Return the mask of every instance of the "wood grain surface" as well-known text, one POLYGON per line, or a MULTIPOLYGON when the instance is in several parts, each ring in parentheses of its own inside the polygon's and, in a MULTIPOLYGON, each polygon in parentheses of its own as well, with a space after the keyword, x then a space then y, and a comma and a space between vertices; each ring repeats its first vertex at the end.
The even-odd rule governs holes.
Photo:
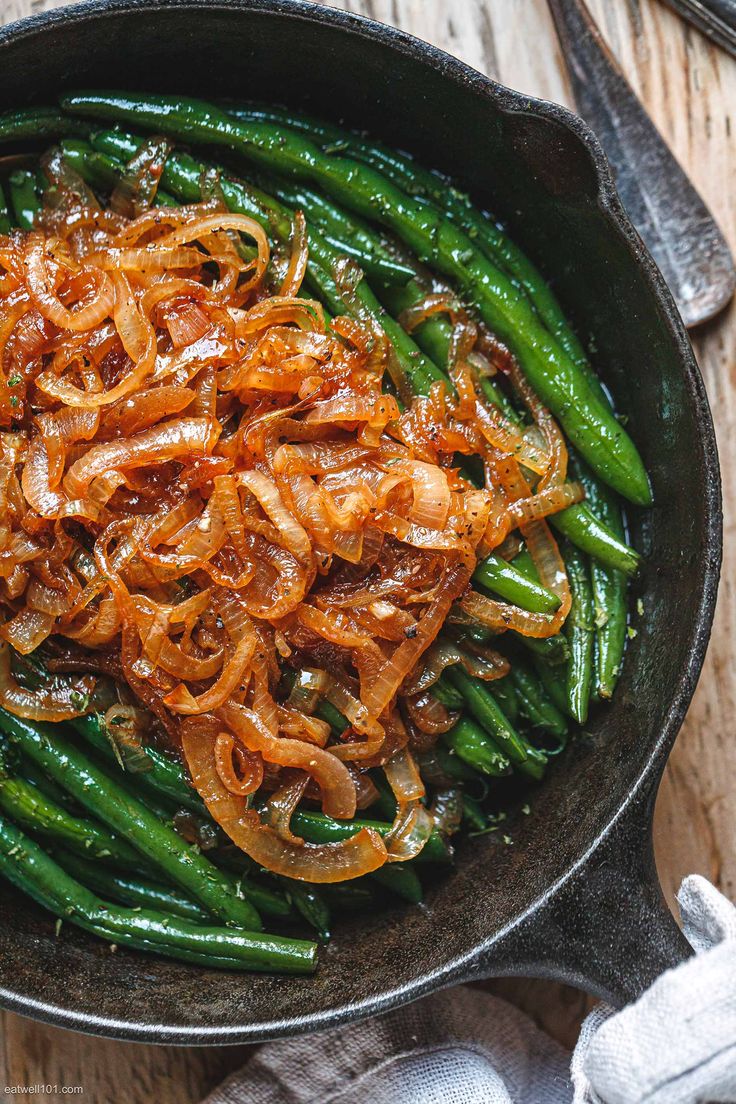
MULTIPOLYGON (((736 573, 735 506, 730 494, 730 473, 736 474, 736 307, 694 334, 694 343, 714 411, 724 477, 726 554, 713 638, 698 691, 669 763, 657 804, 655 832, 658 869, 670 903, 684 874, 697 871, 709 877, 729 895, 736 898, 736 742, 732 736, 736 697, 736 667, 732 654, 736 630, 736 573)), ((590 8, 629 79, 718 220, 732 247, 736 250, 735 147, 736 62, 679 19, 659 0, 589 0, 590 8)), ((99 1104, 190 1104, 248 1056, 244 1048, 187 1049, 106 1042, 39 1025, 5 1013, 0 1038, 0 1093, 17 1086, 58 1086, 43 1096, 48 1101, 66 1100, 61 1087, 81 1086, 81 1098, 99 1104)), ((396 25, 434 43, 514 88, 570 104, 570 95, 545 0, 344 0, 344 7, 396 25)), ((581 993, 552 983, 512 980, 494 983, 494 989, 529 1011, 552 1035, 571 1044, 588 1001, 581 993)), ((3 23, 60 4, 43 0, 0 0, 3 23)))

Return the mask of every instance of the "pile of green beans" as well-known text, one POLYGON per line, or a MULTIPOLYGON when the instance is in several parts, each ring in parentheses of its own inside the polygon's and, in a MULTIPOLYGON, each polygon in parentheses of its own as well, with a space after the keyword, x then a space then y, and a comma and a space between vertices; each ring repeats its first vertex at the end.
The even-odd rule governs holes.
MULTIPOLYGON (((547 282, 497 223, 442 177, 370 139, 285 109, 252 105, 222 107, 188 99, 114 93, 81 93, 63 97, 60 108, 26 109, 0 115, 0 142, 58 138, 68 168, 105 202, 146 139, 125 127, 227 152, 239 175, 174 147, 167 158, 155 202, 170 205, 198 202, 214 169, 220 197, 229 209, 255 219, 284 252, 290 246, 296 209, 306 214, 309 254, 304 291, 321 301, 329 316, 353 312, 380 325, 393 345, 396 362, 414 395, 426 395, 436 382, 452 390, 448 367, 453 330, 448 320, 436 314, 409 333, 400 319, 436 286, 445 286, 512 349, 538 396, 558 418, 571 444, 571 474, 584 485, 586 499, 548 519, 559 534, 573 601, 562 632, 550 638, 495 637, 481 625, 458 624, 450 630, 465 660, 447 668, 429 691, 454 719, 431 753, 419 757, 422 772, 432 793, 459 792, 463 827, 472 833, 492 830, 503 784, 514 774, 532 784, 543 778, 549 759, 566 745, 570 722, 586 723, 590 701, 613 696, 626 642, 628 580, 638 572, 641 558, 627 543, 621 499, 646 507, 652 497, 644 466, 547 282), (509 656, 510 673, 488 682, 473 675, 473 648, 491 641, 509 656), (337 271, 346 256, 365 274, 348 297, 337 271)), ((0 709, 0 873, 56 915, 114 942, 214 966, 299 973, 314 969, 317 944, 287 935, 262 935, 263 917, 286 925, 301 917, 326 941, 333 910, 365 908, 386 893, 415 904, 423 899, 422 872, 453 860, 447 835, 435 830, 417 860, 385 867, 353 884, 319 888, 267 875, 229 845, 174 757, 144 746, 145 769, 129 771, 100 715, 91 713, 64 727, 23 722, 0 709)), ((553 616, 561 600, 541 584, 529 552, 523 545, 512 559, 493 553, 479 563, 472 581, 478 590, 535 614, 553 616)), ((367 825, 386 836, 394 813, 393 798, 380 787, 367 816, 340 822, 302 806, 290 821, 295 834, 314 844, 343 840, 367 825)), ((13 172, 0 186, 0 232, 34 227, 48 183, 42 169, 13 172)), ((483 393, 516 426, 527 424, 514 396, 491 377, 480 382, 483 393)), ((349 722, 324 700, 315 711, 340 736, 349 722)))

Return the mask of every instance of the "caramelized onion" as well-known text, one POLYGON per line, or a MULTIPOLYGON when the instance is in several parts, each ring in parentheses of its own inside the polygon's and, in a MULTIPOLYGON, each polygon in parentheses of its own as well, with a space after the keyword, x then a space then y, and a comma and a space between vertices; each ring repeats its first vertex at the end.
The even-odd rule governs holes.
POLYGON ((256 811, 247 807, 244 798, 230 793, 223 784, 215 768, 213 738, 205 731, 194 732, 185 728, 182 737, 182 748, 193 783, 214 819, 233 841, 238 846, 255 861, 270 871, 289 877, 316 883, 333 883, 352 879, 376 870, 387 861, 387 852, 380 834, 370 829, 362 829, 355 835, 341 842, 319 845, 306 843, 298 838, 283 839, 278 832, 261 821, 256 811))
POLYGON ((327 751, 300 741, 272 736, 258 715, 245 707, 232 703, 218 709, 218 715, 230 728, 248 750, 259 752, 265 761, 281 767, 293 767, 307 772, 316 781, 322 792, 323 809, 328 815, 343 819, 355 816, 356 802, 355 787, 349 773, 342 763, 327 751))
POLYGON ((490 680, 504 677, 509 672, 509 663, 507 659, 488 647, 478 647, 471 651, 461 647, 453 641, 441 638, 424 654, 422 666, 404 683, 404 691, 409 695, 423 694, 436 682, 447 667, 454 665, 462 665, 468 674, 475 678, 490 680))
POLYGON ((425 692, 414 696, 405 696, 405 702, 407 711, 414 725, 422 732, 429 735, 435 736, 448 731, 458 719, 459 713, 455 711, 450 711, 429 693, 425 692))
POLYGON ((18 685, 11 671, 10 649, 7 643, 1 643, 0 648, 0 705, 16 715, 28 720, 57 722, 72 719, 86 713, 89 708, 89 699, 94 686, 94 680, 82 678, 74 684, 64 681, 54 682, 50 685, 36 691, 25 689, 18 685))
POLYGON ((321 304, 301 294, 309 259, 307 221, 296 213, 288 261, 272 260, 268 235, 259 222, 225 210, 216 180, 205 187, 207 202, 182 208, 152 207, 167 154, 166 142, 153 137, 140 148, 107 210, 55 153, 47 164, 53 198, 32 232, 0 236, 0 414, 0 539, 0 703, 23 717, 60 721, 84 713, 96 682, 53 679, 39 691, 26 690, 13 678, 9 654, 73 647, 77 670, 111 672, 128 686, 108 720, 122 754, 136 755, 151 726, 151 713, 184 753, 195 784, 217 822, 254 861, 279 874, 311 881, 340 881, 419 854, 434 824, 410 748, 430 749, 456 718, 429 691, 451 663, 487 681, 507 673, 509 663, 490 649, 452 641, 452 621, 463 618, 541 638, 559 631, 571 602, 564 566, 545 517, 581 499, 580 485, 567 482, 567 453, 560 429, 530 389, 512 356, 448 293, 438 289, 403 319, 411 327, 440 312, 452 323, 447 382, 435 381, 425 396, 415 398, 391 342, 358 293, 362 273, 351 261, 339 262, 333 274, 349 315, 327 319, 321 304), (560 607, 551 618, 532 614, 468 590, 478 560, 494 550, 503 555, 523 542, 560 607), (377 796, 368 770, 384 768, 397 801, 397 816, 385 840, 365 829, 339 845, 311 846, 291 833, 291 814, 301 798, 344 820, 377 796), (484 377, 501 370, 529 411, 534 423, 521 430, 484 398, 484 377), (289 687, 284 660, 299 675, 289 687), (390 377, 402 402, 383 384, 390 377))
POLYGON ((39 231, 31 231, 27 236, 22 258, 29 291, 34 303, 41 314, 63 330, 82 332, 97 326, 111 314, 115 298, 113 286, 108 276, 99 269, 87 269, 88 281, 87 302, 72 310, 63 305, 55 290, 55 282, 52 270, 57 265, 52 261, 50 250, 51 244, 39 231))
POLYGON ((263 780, 263 761, 257 753, 247 751, 237 743, 229 732, 220 732, 216 738, 214 748, 215 767, 220 780, 229 793, 244 797, 257 791, 263 780))
POLYGON ((308 256, 308 246, 306 221, 302 212, 297 210, 294 216, 294 232, 292 240, 292 250, 287 271, 284 277, 279 294, 285 297, 292 297, 297 295, 306 271, 308 256))
POLYGON ((394 755, 383 768, 397 802, 397 812, 391 829, 384 840, 389 862, 406 861, 416 857, 424 847, 434 827, 433 817, 421 803, 425 790, 416 764, 410 751, 405 747, 394 755))

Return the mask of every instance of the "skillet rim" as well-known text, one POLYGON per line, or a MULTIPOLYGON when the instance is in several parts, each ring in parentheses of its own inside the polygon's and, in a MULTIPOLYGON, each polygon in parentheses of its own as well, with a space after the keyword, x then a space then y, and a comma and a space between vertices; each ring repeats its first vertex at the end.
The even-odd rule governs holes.
POLYGON ((704 383, 685 329, 669 289, 625 211, 616 189, 611 169, 599 141, 584 121, 564 106, 508 88, 442 50, 406 32, 364 16, 302 0, 85 0, 71 7, 40 12, 0 28, 0 49, 7 43, 64 25, 125 13, 145 15, 173 9, 228 13, 255 11, 317 23, 324 20, 349 33, 379 41, 382 46, 441 71, 442 77, 462 84, 506 114, 525 113, 554 122, 573 133, 589 156, 597 184, 597 203, 603 217, 611 223, 652 290, 675 347, 700 433, 705 476, 704 526, 701 535, 703 554, 697 618, 693 626, 689 659, 679 673, 660 733, 653 737, 645 763, 622 803, 575 862, 523 912, 465 953, 403 985, 330 1010, 248 1024, 210 1027, 141 1023, 67 1009, 57 1004, 32 999, 0 987, 0 1007, 44 1022, 92 1034, 124 1040, 165 1044, 217 1045, 259 1041, 317 1031, 377 1015, 465 978, 496 944, 540 910, 580 871, 638 801, 656 787, 693 695, 704 660, 715 610, 722 551, 721 481, 714 427, 704 383))

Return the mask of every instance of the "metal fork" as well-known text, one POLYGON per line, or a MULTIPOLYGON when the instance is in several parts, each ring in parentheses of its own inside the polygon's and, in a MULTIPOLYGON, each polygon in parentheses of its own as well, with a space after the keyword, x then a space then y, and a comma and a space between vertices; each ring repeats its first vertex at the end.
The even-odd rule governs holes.
POLYGON ((597 134, 616 173, 618 191, 626 209, 672 291, 686 326, 691 328, 713 317, 730 301, 736 287, 736 273, 731 252, 718 225, 637 98, 604 41, 583 0, 548 0, 561 46, 566 61, 578 110, 597 134))

